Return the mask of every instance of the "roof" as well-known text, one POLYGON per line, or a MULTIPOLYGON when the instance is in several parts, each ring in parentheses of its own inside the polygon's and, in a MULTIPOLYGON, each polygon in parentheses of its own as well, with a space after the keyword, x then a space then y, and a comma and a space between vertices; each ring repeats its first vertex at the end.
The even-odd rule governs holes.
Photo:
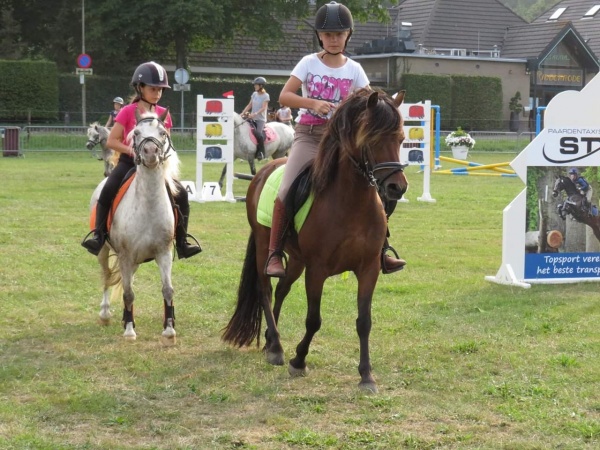
MULTIPOLYGON (((388 25, 376 22, 357 23, 347 49, 350 55, 360 53, 365 44, 380 39, 397 38, 408 22, 416 52, 423 54, 500 57, 505 58, 530 59, 539 57, 555 39, 565 37, 574 43, 587 41, 594 54, 581 57, 596 59, 600 52, 600 12, 592 18, 582 19, 583 15, 595 4, 600 5, 600 0, 565 0, 538 17, 531 25, 498 0, 400 0, 399 5, 389 9, 391 21, 388 25), (552 13, 561 5, 567 8, 559 20, 547 21, 552 13)), ((209 51, 191 54, 189 60, 193 72, 241 74, 248 75, 276 75, 287 76, 296 64, 304 55, 319 50, 310 22, 302 19, 283 22, 285 40, 268 48, 260 48, 257 39, 237 36, 230 46, 219 45, 209 51)), ((584 54, 590 49, 584 48, 584 54)))
POLYGON ((585 14, 595 6, 600 6, 600 0, 563 0, 548 10, 532 21, 532 24, 537 24, 548 23, 551 16, 561 8, 566 8, 559 18, 549 22, 566 21, 570 21, 581 37, 584 40, 596 56, 600 55, 600 7, 594 16, 585 17, 585 14))

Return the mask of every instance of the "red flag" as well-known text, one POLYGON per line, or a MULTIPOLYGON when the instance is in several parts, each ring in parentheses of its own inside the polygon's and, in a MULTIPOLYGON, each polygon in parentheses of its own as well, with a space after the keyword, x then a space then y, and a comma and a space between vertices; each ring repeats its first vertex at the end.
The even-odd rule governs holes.
POLYGON ((231 91, 226 92, 222 94, 224 96, 222 97, 228 98, 232 98, 234 97, 234 93, 232 89, 231 91))

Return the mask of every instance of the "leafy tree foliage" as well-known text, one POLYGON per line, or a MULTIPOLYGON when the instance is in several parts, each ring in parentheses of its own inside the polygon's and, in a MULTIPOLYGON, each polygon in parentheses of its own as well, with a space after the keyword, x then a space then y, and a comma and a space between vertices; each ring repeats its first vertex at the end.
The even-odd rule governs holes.
MULTIPOLYGON (((147 60, 176 60, 178 67, 187 67, 189 51, 200 51, 230 42, 235 35, 255 37, 264 46, 275 45, 283 38, 282 22, 293 17, 303 18, 312 17, 316 9, 326 1, 292 0, 145 0, 141 2, 128 3, 121 0, 78 0, 0 0, 0 9, 6 12, 0 19, 0 38, 12 45, 0 49, 0 58, 14 58, 16 49, 21 51, 20 56, 34 59, 43 58, 56 62, 60 71, 69 72, 75 68, 76 58, 83 48, 82 23, 82 6, 85 5, 85 51, 93 56, 93 68, 97 74, 129 74, 138 63, 147 60)), ((352 10, 356 20, 375 18, 381 21, 389 20, 386 7, 395 4, 397 0, 385 3, 375 0, 348 0, 343 2, 352 10)))

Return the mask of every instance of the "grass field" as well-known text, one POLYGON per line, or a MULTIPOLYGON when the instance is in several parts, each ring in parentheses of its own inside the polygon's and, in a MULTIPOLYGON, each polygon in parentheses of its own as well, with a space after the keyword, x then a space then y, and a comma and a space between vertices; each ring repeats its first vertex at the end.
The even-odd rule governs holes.
MULTIPOLYGON (((112 304, 115 319, 108 327, 97 324, 101 295, 97 261, 79 245, 86 232, 88 200, 102 173, 101 163, 82 153, 27 153, 25 158, 0 158, 0 292, 2 308, 0 342, 0 448, 5 449, 569 449, 594 449, 600 447, 600 309, 597 284, 535 285, 529 290, 487 283, 483 277, 496 274, 501 262, 502 210, 524 188, 521 181, 515 178, 431 176, 431 194, 437 203, 417 202, 422 192, 422 175, 415 166, 407 169, 411 189, 390 220, 391 242, 409 262, 404 272, 380 277, 374 298, 371 358, 380 393, 369 396, 357 390, 356 282, 353 276, 332 278, 326 283, 322 308, 323 325, 313 342, 307 361, 311 373, 305 378, 290 379, 286 367, 269 366, 258 348, 232 349, 219 339, 232 312, 248 235, 244 203, 192 203, 191 231, 201 242, 205 251, 194 259, 174 262, 173 276, 177 311, 178 346, 161 348, 162 308, 159 276, 153 262, 140 267, 135 279, 137 342, 124 342, 120 322, 122 304, 112 304)), ((283 308, 280 327, 287 360, 304 332, 305 296, 300 282, 292 291, 283 308)), ((471 153, 471 160, 482 163, 509 161, 516 155, 471 153)), ((195 180, 195 154, 183 154, 183 180, 195 180)), ((210 165, 203 180, 217 180, 221 165, 210 165)), ((235 195, 244 195, 247 181, 235 181, 235 195)), ((236 171, 248 172, 246 164, 236 163, 236 171)))

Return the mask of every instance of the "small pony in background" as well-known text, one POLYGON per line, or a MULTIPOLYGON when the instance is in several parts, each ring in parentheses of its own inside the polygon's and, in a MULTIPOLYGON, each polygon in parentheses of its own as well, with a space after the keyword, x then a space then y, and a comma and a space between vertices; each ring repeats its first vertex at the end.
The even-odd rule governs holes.
POLYGON ((94 122, 89 125, 87 132, 87 139, 86 148, 91 151, 93 156, 99 160, 104 161, 104 175, 106 178, 117 164, 118 156, 113 150, 107 147, 107 141, 110 131, 109 129, 98 124, 98 122, 94 122), (99 143, 101 147, 101 151, 100 154, 94 149, 99 143))
MULTIPOLYGON (((171 279, 173 242, 176 224, 176 217, 173 204, 167 189, 167 184, 172 192, 176 192, 177 186, 174 182, 179 172, 179 160, 164 124, 166 113, 159 118, 154 114, 147 114, 143 117, 136 113, 137 124, 130 136, 135 155, 136 171, 124 184, 117 197, 122 196, 120 202, 112 207, 112 219, 109 215, 109 237, 97 257, 102 268, 103 290, 103 299, 101 303, 100 319, 104 323, 109 323, 111 316, 110 309, 111 287, 113 298, 117 297, 119 292, 123 292, 124 307, 123 312, 124 337, 129 340, 136 340, 133 306, 135 296, 132 287, 133 277, 140 264, 153 260, 157 262, 162 282, 162 293, 164 301, 164 319, 161 339, 164 345, 174 345, 176 339, 173 297, 174 292, 171 279)), ((95 190, 92 196, 90 207, 93 212, 106 178, 95 190)))

